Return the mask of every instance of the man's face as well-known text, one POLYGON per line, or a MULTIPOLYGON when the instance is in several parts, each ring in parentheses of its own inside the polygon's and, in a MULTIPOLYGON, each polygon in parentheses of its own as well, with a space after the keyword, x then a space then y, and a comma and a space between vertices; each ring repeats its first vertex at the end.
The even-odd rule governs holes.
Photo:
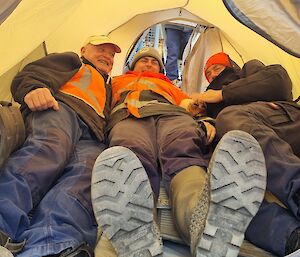
POLYGON ((107 74, 112 70, 113 62, 114 62, 115 48, 110 44, 106 44, 96 45, 88 44, 81 48, 81 55, 93 64, 97 69, 98 70, 106 73, 107 74))
POLYGON ((205 72, 208 82, 211 83, 226 67, 225 65, 219 64, 214 64, 210 66, 205 72))
POLYGON ((136 63, 133 70, 137 72, 142 72, 146 71, 150 72, 159 73, 160 71, 160 67, 159 63, 156 59, 152 57, 147 57, 147 56, 139 59, 136 63))

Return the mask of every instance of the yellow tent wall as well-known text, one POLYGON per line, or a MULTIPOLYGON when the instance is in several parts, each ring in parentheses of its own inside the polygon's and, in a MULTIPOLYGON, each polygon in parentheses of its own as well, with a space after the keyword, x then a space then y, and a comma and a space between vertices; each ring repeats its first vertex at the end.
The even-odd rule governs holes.
POLYGON ((208 24, 220 28, 224 42, 224 50, 229 53, 238 64, 242 64, 241 58, 237 54, 233 47, 240 53, 245 61, 254 58, 258 58, 266 64, 280 63, 287 69, 294 85, 294 96, 300 95, 300 77, 299 68, 300 60, 286 53, 234 19, 224 6, 222 0, 191 0, 187 1, 179 0, 153 0, 149 1, 129 0, 125 2, 120 0, 101 1, 97 0, 66 0, 62 1, 54 0, 23 0, 13 12, 0 27, 0 76, 18 63, 45 40, 49 52, 73 51, 78 52, 85 38, 92 34, 107 34, 111 32, 111 36, 119 43, 123 51, 120 55, 116 57, 113 75, 121 72, 127 52, 144 29, 154 24, 165 20, 182 18, 208 24), (184 17, 179 16, 178 7, 184 8, 184 17))

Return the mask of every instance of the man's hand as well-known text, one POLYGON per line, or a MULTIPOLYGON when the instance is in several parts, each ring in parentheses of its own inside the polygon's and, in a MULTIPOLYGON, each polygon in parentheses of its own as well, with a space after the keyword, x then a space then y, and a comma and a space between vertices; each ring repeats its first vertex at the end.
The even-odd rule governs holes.
POLYGON ((198 100, 202 101, 206 103, 218 103, 223 101, 222 90, 214 90, 210 89, 206 91, 201 93, 193 93, 192 95, 192 99, 194 100, 198 100))
POLYGON ((216 132, 216 128, 208 122, 203 121, 203 125, 204 124, 206 128, 207 138, 207 143, 208 145, 212 143, 213 139, 215 138, 216 132))
POLYGON ((205 114, 206 112, 206 104, 204 102, 197 99, 196 100, 188 99, 184 99, 180 104, 180 106, 184 108, 193 116, 201 115, 199 116, 201 116, 205 114))
POLYGON ((206 114, 206 105, 203 101, 196 99, 198 100, 195 100, 191 101, 189 105, 188 106, 188 110, 192 115, 193 116, 202 116, 206 114))
POLYGON ((47 109, 52 108, 57 111, 59 108, 58 103, 52 95, 49 89, 47 88, 38 88, 36 89, 31 91, 25 95, 24 100, 24 101, 27 105, 31 111, 42 111, 47 109))
POLYGON ((268 104, 272 109, 277 110, 281 108, 276 104, 272 102, 268 102, 268 104))

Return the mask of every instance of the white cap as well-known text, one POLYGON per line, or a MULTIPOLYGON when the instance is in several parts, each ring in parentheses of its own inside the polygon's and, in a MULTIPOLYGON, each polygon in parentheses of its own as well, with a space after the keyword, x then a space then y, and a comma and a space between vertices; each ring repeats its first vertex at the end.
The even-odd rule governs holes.
POLYGON ((95 35, 88 37, 84 45, 88 44, 97 45, 105 44, 109 44, 113 45, 116 53, 120 53, 121 52, 121 48, 107 36, 103 35, 95 35))

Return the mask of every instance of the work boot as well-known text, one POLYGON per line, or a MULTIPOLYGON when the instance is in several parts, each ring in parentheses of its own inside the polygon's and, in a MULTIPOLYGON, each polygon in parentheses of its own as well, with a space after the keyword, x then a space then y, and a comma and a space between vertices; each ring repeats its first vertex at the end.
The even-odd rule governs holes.
POLYGON ((197 246, 192 250, 193 256, 225 257, 234 257, 238 256, 240 247, 244 239, 244 234, 251 220, 257 212, 264 196, 266 185, 266 170, 264 156, 262 151, 258 143, 252 136, 245 132, 236 130, 231 131, 224 135, 218 144, 214 152, 209 165, 208 170, 211 175, 211 196, 209 209, 203 234, 199 239, 197 246))
POLYGON ((198 238, 202 235, 209 206, 209 194, 210 190, 209 185, 209 176, 204 168, 197 166, 191 166, 179 172, 172 180, 170 186, 170 203, 174 224, 177 231, 186 244, 190 245, 193 249, 198 242, 198 238))
POLYGON ((57 254, 49 255, 43 257, 92 257, 94 256, 93 251, 93 249, 86 243, 82 243, 76 247, 72 248, 73 247, 68 248, 57 254))
POLYGON ((24 122, 22 116, 18 107, 12 106, 12 103, 0 101, 0 169, 3 164, 12 152, 14 151, 22 145, 25 139, 25 129, 24 122))
POLYGON ((109 240, 116 252, 118 257, 136 257, 140 256, 147 257, 157 256, 162 253, 162 242, 157 224, 154 219, 153 211, 154 205, 153 193, 145 170, 136 155, 128 149, 120 146, 116 146, 103 151, 96 160, 93 170, 91 192, 94 212, 99 228, 103 230, 103 233, 109 240))
POLYGON ((295 192, 293 196, 293 199, 298 207, 297 214, 297 218, 300 219, 300 190, 299 190, 295 192))
POLYGON ((0 232, 0 256, 3 257, 10 257, 14 254, 20 253, 23 248, 25 244, 25 240, 19 243, 13 242, 11 238, 5 233, 1 231, 0 232))
POLYGON ((292 253, 300 249, 300 228, 298 228, 294 230, 288 239, 286 245, 285 254, 287 255, 292 253))

